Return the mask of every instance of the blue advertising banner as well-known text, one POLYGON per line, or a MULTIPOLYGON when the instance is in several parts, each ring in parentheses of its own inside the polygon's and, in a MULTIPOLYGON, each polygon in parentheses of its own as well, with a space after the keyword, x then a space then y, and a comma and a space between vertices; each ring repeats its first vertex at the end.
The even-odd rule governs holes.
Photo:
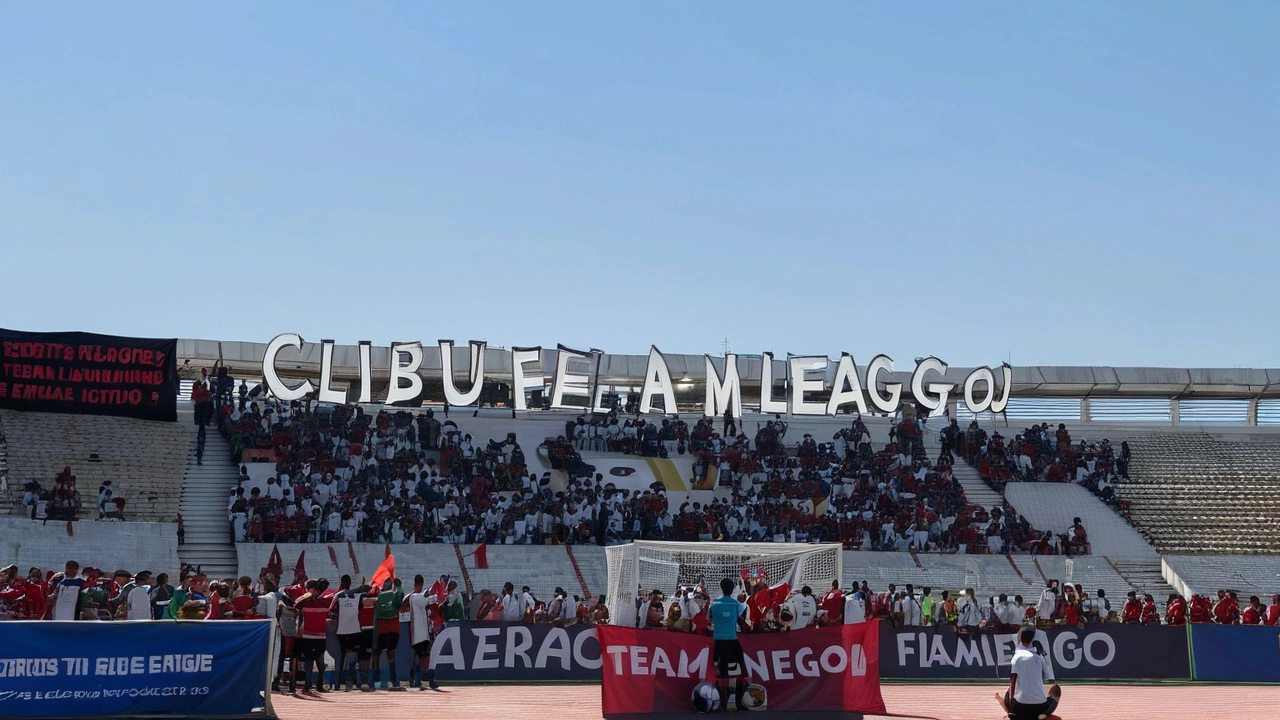
POLYGON ((151 714, 203 715, 213 716, 242 715, 263 711, 272 622, 264 621, 205 622, 201 621, 136 621, 94 622, 0 621, 0 717, 37 718, 151 714))
POLYGON ((1274 627, 1202 624, 1192 624, 1191 629, 1192 653, 1196 680, 1223 682, 1257 682, 1280 683, 1280 630, 1274 627))

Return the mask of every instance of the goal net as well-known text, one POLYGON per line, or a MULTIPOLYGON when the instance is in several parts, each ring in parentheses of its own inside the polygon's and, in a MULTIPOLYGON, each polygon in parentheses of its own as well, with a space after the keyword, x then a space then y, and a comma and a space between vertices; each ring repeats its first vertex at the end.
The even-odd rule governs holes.
POLYGON ((692 585, 702 579, 713 596, 717 596, 720 580, 727 577, 739 582, 744 576, 761 577, 771 585, 787 582, 796 590, 807 584, 819 595, 829 588, 833 580, 842 579, 842 547, 838 544, 735 543, 637 541, 630 544, 606 547, 608 578, 607 600, 613 624, 630 627, 637 626, 637 597, 656 589, 671 597, 680 586, 692 585))

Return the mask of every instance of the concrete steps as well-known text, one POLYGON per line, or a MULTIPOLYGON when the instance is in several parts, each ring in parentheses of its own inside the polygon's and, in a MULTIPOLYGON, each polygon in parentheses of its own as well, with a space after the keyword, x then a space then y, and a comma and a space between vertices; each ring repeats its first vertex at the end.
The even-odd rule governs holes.
POLYGON ((1164 579, 1160 560, 1153 561, 1119 560, 1111 562, 1116 570, 1139 594, 1150 593, 1158 603, 1162 603, 1176 590, 1164 579))
POLYGON ((181 563, 199 566, 210 577, 222 579, 234 577, 237 572, 237 555, 232 541, 227 509, 228 490, 235 486, 239 472, 237 467, 230 459, 230 446, 222 436, 211 428, 207 429, 203 464, 197 465, 195 452, 197 432, 195 428, 192 405, 180 402, 178 422, 187 424, 192 430, 190 454, 187 461, 179 504, 185 527, 185 543, 177 548, 181 563))
POLYGON ((953 468, 954 476, 964 490, 966 497, 971 504, 979 505, 988 509, 1001 506, 1004 499, 1002 495, 990 487, 980 476, 976 469, 968 465, 961 460, 953 468))
MULTIPOLYGON (((955 478, 962 488, 969 503, 989 509, 1002 506, 1004 498, 1000 493, 990 487, 979 475, 976 469, 965 463, 961 458, 957 457, 956 462, 952 469, 955 478)), ((924 445, 931 461, 935 463, 941 451, 941 444, 938 438, 938 432, 944 425, 939 424, 933 427, 926 427, 924 445)), ((941 422, 940 418, 934 421, 941 422)))

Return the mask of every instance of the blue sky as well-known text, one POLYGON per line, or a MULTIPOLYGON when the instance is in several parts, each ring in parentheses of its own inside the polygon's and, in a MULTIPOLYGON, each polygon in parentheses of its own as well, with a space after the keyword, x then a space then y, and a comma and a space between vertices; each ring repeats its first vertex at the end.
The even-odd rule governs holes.
POLYGON ((312 340, 487 339, 491 344, 595 346, 611 352, 719 352, 726 336, 736 352, 889 354, 902 362, 933 353, 957 365, 995 363, 1277 367, 1275 273, 1280 212, 1280 4, 1269 2, 963 3, 553 2, 540 3, 0 3, 0 327, 261 341, 290 330, 312 340))

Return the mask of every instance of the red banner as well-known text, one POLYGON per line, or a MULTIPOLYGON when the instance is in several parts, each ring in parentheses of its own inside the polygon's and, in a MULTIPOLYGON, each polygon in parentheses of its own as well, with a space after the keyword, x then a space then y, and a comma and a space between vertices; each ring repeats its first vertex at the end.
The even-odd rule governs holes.
MULTIPOLYGON (((848 711, 882 715, 886 711, 879 687, 878 623, 873 622, 787 632, 739 636, 744 653, 747 682, 764 686, 768 711, 848 711)), ((701 681, 715 682, 711 639, 703 636, 663 631, 601 626, 597 628, 602 658, 602 714, 661 713, 690 712, 693 688, 701 681)))

